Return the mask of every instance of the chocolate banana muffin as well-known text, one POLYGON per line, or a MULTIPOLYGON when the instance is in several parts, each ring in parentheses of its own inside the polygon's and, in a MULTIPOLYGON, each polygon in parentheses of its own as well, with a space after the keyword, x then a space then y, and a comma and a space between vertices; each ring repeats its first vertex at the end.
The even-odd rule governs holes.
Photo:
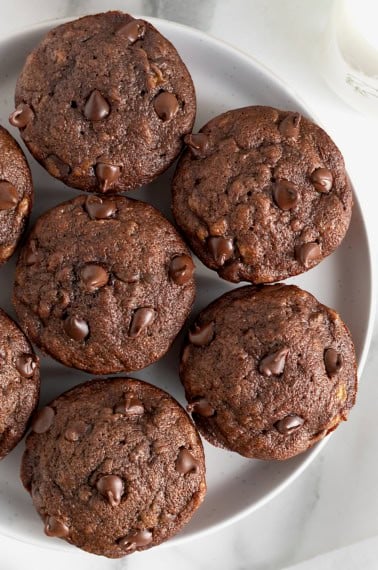
POLYGON ((173 45, 149 23, 121 12, 113 11, 84 17, 61 25, 51 30, 28 57, 17 83, 15 97, 16 109, 10 117, 11 124, 19 128, 22 136, 31 153, 51 174, 68 185, 85 191, 104 192, 120 192, 135 188, 151 181, 168 168, 182 149, 182 137, 191 131, 196 111, 195 91, 189 72, 173 45))
POLYGON ((101 197, 81 195, 46 212, 37 221, 20 253, 16 271, 13 301, 22 326, 30 338, 45 352, 64 364, 96 374, 104 374, 141 369, 163 356, 182 327, 190 311, 195 295, 194 265, 188 249, 172 225, 152 205, 123 197, 101 197))
POLYGON ((38 403, 40 386, 39 375, 39 361, 26 337, 16 324, 5 312, 0 309, 0 388, 1 392, 0 405, 0 460, 9 453, 23 437, 31 415, 38 403))
POLYGON ((352 194, 341 153, 326 133, 318 126, 298 113, 278 110, 270 107, 256 106, 229 111, 211 120, 196 134, 186 136, 187 149, 179 161, 173 182, 173 212, 177 223, 186 236, 191 247, 205 265, 217 271, 220 277, 233 282, 248 281, 256 284, 273 282, 299 274, 313 267, 337 248, 345 235, 350 222, 352 206, 352 194))
POLYGON ((22 235, 29 217, 33 202, 33 188, 30 170, 22 149, 11 135, 4 128, 0 126, 0 264, 8 260, 13 253, 22 235))
POLYGON ((247 457, 284 460, 305 451, 337 427, 341 421, 347 419, 349 411, 355 402, 357 387, 356 364, 354 348, 348 329, 336 312, 318 302, 311 294, 296 287, 279 284, 274 286, 243 287, 225 294, 202 311, 190 333, 182 355, 180 374, 193 417, 201 433, 213 444, 239 453, 247 457))
POLYGON ((34 504, 45 525, 45 532, 48 536, 61 538, 89 552, 112 558, 116 558, 157 545, 173 536, 187 523, 203 500, 206 492, 204 455, 201 441, 196 429, 183 409, 170 395, 158 388, 139 380, 118 378, 89 381, 63 394, 38 412, 32 424, 32 433, 28 436, 21 471, 22 482, 32 496, 34 504))

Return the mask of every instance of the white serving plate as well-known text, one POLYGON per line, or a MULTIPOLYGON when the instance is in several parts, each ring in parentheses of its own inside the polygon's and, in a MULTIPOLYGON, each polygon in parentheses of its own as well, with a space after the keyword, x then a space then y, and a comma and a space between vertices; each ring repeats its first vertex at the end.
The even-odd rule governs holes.
MULTIPOLYGON (((262 104, 298 111, 310 117, 314 116, 291 89, 258 62, 229 46, 199 31, 172 22, 151 18, 147 18, 175 45, 191 72, 197 90, 198 108, 196 128, 200 127, 212 117, 226 110, 253 104, 262 104)), ((249 460, 233 453, 218 449, 204 442, 207 467, 208 492, 204 503, 184 530, 165 544, 173 545, 225 526, 256 510, 275 496, 298 476, 314 459, 327 441, 323 440, 310 451, 285 462, 249 460)), ((373 275, 368 239, 362 214, 355 191, 355 204, 350 229, 341 247, 317 267, 290 281, 310 291, 322 302, 336 309, 347 323, 353 335, 361 375, 370 342, 374 312, 373 275)), ((0 533, 13 538, 47 548, 70 549, 64 541, 48 538, 44 534, 41 522, 19 480, 19 465, 24 446, 23 442, 0 464, 0 533)), ((14 107, 13 97, 16 80, 26 56, 47 31, 62 21, 52 21, 29 28, 0 41, 0 123, 17 136, 17 130, 10 127, 7 120, 14 107)), ((153 366, 131 375, 151 382, 165 389, 185 405, 184 393, 178 377, 178 354, 183 338, 182 332, 167 356, 153 366)), ((79 194, 49 176, 26 151, 32 169, 36 193, 32 222, 45 210, 79 194)), ((48 358, 42 357, 42 386, 41 405, 74 385, 90 378, 88 374, 67 368, 48 358)), ((202 307, 234 286, 221 280, 196 259, 198 292, 192 318, 202 307)), ((128 195, 150 202, 171 219, 170 204, 170 182, 173 168, 156 182, 128 195)), ((15 317, 10 301, 15 263, 14 258, 0 269, 0 306, 15 317)))

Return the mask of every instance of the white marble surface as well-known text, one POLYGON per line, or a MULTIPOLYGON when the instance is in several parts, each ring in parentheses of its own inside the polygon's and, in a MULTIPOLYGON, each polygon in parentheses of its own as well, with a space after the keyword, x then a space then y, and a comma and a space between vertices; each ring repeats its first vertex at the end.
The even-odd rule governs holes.
MULTIPOLYGON (((219 532, 177 547, 162 547, 118 561, 109 561, 72 550, 69 554, 38 550, 33 547, 0 538, 0 566, 2 570, 19 570, 27 565, 29 570, 49 568, 114 569, 120 568, 165 570, 178 567, 182 570, 216 568, 220 570, 277 570, 322 553, 378 535, 378 495, 376 491, 378 463, 378 439, 376 435, 376 403, 378 399, 378 385, 375 374, 378 367, 378 327, 376 325, 369 357, 361 381, 358 402, 347 423, 336 432, 320 455, 300 478, 270 503, 245 519, 219 532)), ((378 225, 375 218, 378 209, 376 123, 357 114, 328 89, 321 76, 319 58, 323 30, 332 0, 196 0, 136 0, 107 2, 91 0, 81 2, 50 0, 15 0, 0 3, 0 37, 21 27, 52 18, 77 15, 116 7, 134 13, 164 17, 199 27, 253 55, 289 83, 308 104, 342 150, 358 193, 373 244, 378 243, 378 225)))

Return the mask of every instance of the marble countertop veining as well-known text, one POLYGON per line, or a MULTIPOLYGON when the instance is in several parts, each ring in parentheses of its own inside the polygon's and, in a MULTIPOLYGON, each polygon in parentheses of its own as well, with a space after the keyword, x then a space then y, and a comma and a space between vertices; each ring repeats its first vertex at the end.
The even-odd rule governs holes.
MULTIPOLYGON (((370 351, 360 385, 358 402, 347 423, 338 430, 318 457, 296 481, 272 501, 248 517, 218 532, 182 545, 155 549, 121 560, 109 561, 79 552, 58 553, 51 550, 41 551, 31 546, 0 538, 1 570, 17 570, 27 565, 29 570, 49 568, 53 565, 54 570, 67 567, 93 570, 144 569, 165 570, 178 567, 183 570, 216 568, 220 570, 276 570, 316 555, 378 534, 378 495, 375 491, 378 467, 378 439, 376 435, 376 403, 378 399, 378 383, 375 378, 378 367, 378 327, 376 323, 370 351)), ((376 129, 378 125, 356 113, 330 91, 321 77, 319 52, 324 28, 331 6, 331 0, 232 0, 124 0, 102 1, 14 0, 0 3, 0 37, 10 34, 13 30, 49 19, 92 13, 106 9, 121 9, 136 14, 155 16, 174 20, 200 28, 234 45, 257 58, 285 80, 303 98, 332 136, 344 154, 349 172, 355 184, 373 246, 378 243, 378 225, 375 220, 378 209, 378 193, 376 189, 376 129)), ((375 251, 373 261, 378 262, 375 251)))

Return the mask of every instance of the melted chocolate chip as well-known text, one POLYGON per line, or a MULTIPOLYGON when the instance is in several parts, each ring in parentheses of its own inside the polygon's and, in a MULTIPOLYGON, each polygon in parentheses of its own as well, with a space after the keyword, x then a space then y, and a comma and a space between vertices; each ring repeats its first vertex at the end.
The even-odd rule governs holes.
POLYGON ((189 413, 194 413, 200 415, 204 417, 210 417, 214 415, 215 411, 215 410, 205 398, 201 398, 189 404, 188 404, 186 408, 189 413))
POLYGON ((107 192, 112 185, 118 180, 121 172, 120 167, 115 165, 100 162, 96 164, 95 169, 96 176, 98 180, 100 189, 103 192, 107 192))
POLYGON ((78 441, 86 432, 88 428, 88 424, 81 420, 77 420, 79 421, 72 422, 67 428, 64 433, 64 436, 67 441, 74 442, 78 441))
POLYGON ((0 210, 9 210, 15 208, 15 207, 19 201, 18 193, 16 189, 13 185, 6 181, 0 181, 0 210))
POLYGON ((196 134, 191 134, 185 135, 184 140, 185 144, 189 147, 189 149, 194 157, 199 158, 204 158, 209 145, 208 141, 208 137, 203 133, 196 134))
POLYGON ((110 111, 110 107, 107 101, 99 91, 95 89, 88 98, 84 107, 84 114, 87 119, 91 121, 99 121, 105 118, 109 115, 110 111))
POLYGON ((133 43, 144 36, 145 32, 145 25, 142 20, 134 19, 126 24, 122 24, 118 29, 116 33, 122 35, 126 37, 130 43, 133 43))
POLYGON ((108 200, 104 200, 96 196, 87 196, 85 203, 85 208, 91 219, 109 219, 115 214, 117 210, 115 202, 108 200))
POLYGON ((297 138, 299 133, 301 117, 300 113, 289 113, 281 122, 279 126, 279 131, 283 137, 292 138, 297 138))
POLYGON ((54 419, 55 413, 54 409, 48 406, 46 406, 38 410, 32 422, 31 427, 32 431, 38 434, 44 433, 48 431, 52 424, 54 419))
POLYGON ((124 492, 124 484, 122 479, 116 475, 111 474, 103 476, 97 481, 96 486, 97 490, 107 499, 109 503, 112 507, 119 506, 122 496, 124 492))
POLYGON ((294 184, 286 180, 279 180, 274 184, 273 189, 273 194, 274 200, 277 205, 280 209, 285 211, 293 208, 297 205, 298 201, 298 192, 294 184))
POLYGON ((153 539, 152 534, 149 530, 138 530, 140 531, 135 531, 122 538, 119 542, 119 544, 125 551, 130 552, 134 551, 136 548, 140 547, 145 546, 151 543, 153 539))
POLYGON ((316 242, 310 242, 300 245, 296 250, 296 259, 307 268, 311 265, 313 261, 318 261, 321 257, 321 250, 319 244, 316 242))
POLYGON ((79 317, 75 316, 68 316, 63 323, 63 327, 67 335, 72 339, 76 341, 81 341, 85 339, 89 334, 89 330, 88 323, 84 320, 79 317))
POLYGON ((188 337, 190 343, 196 346, 205 346, 209 344, 212 340, 214 336, 214 322, 210 322, 202 325, 195 324, 193 328, 189 332, 188 337))
POLYGON ((334 348, 329 348, 324 351, 324 361, 327 375, 331 377, 337 374, 342 368, 343 364, 343 360, 341 354, 336 351, 334 348))
POLYGON ((268 377, 275 375, 280 375, 283 373, 285 365, 287 355, 289 351, 289 348, 285 347, 274 352, 269 354, 262 359, 260 363, 259 368, 260 373, 268 377))
POLYGON ((174 94, 167 92, 161 92, 155 97, 154 102, 154 108, 157 114, 161 120, 165 122, 171 120, 177 112, 179 108, 178 102, 176 97, 174 94))
POLYGON ((212 256, 218 265, 223 266, 225 262, 231 258, 234 253, 233 240, 222 237, 208 237, 207 242, 208 248, 212 256))
POLYGON ((178 285, 183 285, 189 281, 192 277, 195 269, 195 266, 191 257, 185 254, 176 256, 171 260, 169 268, 169 275, 172 281, 173 281, 178 285))
POLYGON ((132 319, 129 331, 129 336, 133 338, 137 337, 154 321, 155 317, 155 311, 151 308, 147 307, 143 307, 137 309, 134 313, 132 319))
POLYGON ((104 286, 108 283, 109 278, 108 274, 103 267, 93 264, 89 264, 82 268, 80 273, 82 286, 86 291, 91 293, 104 286))
POLYGON ((310 179, 314 186, 317 191, 321 193, 327 193, 331 190, 333 183, 333 176, 330 170, 323 168, 318 168, 312 172, 310 179))
POLYGON ((178 472, 185 475, 185 474, 193 472, 197 473, 199 469, 198 462, 193 456, 186 448, 182 448, 179 452, 176 462, 175 467, 178 472))
POLYGON ((49 154, 44 163, 46 168, 53 176, 60 177, 67 177, 71 171, 71 167, 57 156, 53 154, 49 154))
POLYGON ((33 111, 29 106, 25 104, 20 104, 16 109, 10 116, 9 119, 10 124, 20 129, 25 128, 32 119, 34 115, 33 111))
POLYGON ((28 378, 32 377, 36 368, 37 364, 34 356, 29 354, 22 354, 17 357, 15 366, 18 371, 23 377, 28 378))
POLYGON ((52 516, 47 516, 45 523, 45 534, 50 537, 65 538, 69 535, 69 528, 66 524, 52 516))
POLYGON ((34 241, 31 241, 25 246, 24 251, 24 261, 27 266, 33 265, 34 264, 38 261, 38 256, 35 250, 36 245, 34 241))
POLYGON ((127 415, 143 415, 144 411, 144 406, 141 400, 137 398, 129 396, 126 396, 124 402, 116 406, 114 412, 127 415))
POLYGON ((287 435, 295 431, 301 427, 304 423, 304 419, 294 414, 291 414, 278 421, 274 424, 277 430, 283 435, 287 435))

